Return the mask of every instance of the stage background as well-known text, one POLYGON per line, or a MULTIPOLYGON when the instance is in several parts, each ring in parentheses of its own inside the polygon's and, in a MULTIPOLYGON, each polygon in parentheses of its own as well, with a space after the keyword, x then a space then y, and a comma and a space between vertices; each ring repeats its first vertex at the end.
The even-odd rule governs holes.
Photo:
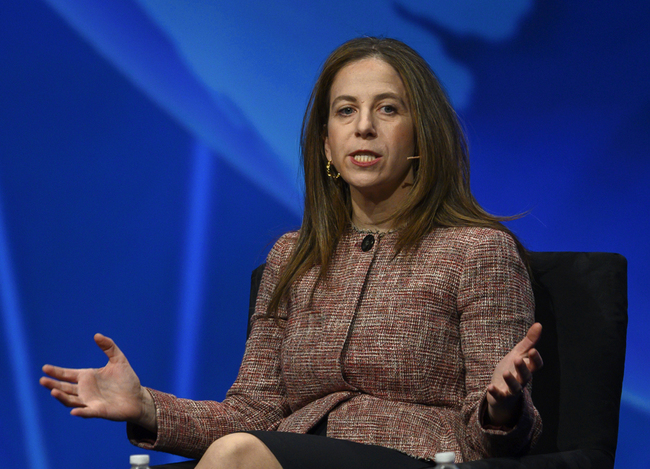
MULTIPOLYGON (((0 388, 0 466, 37 468, 128 467, 128 454, 141 452, 126 441, 124 424, 73 418, 37 384, 44 362, 72 367, 101 366, 106 361, 91 337, 100 331, 118 341, 145 385, 197 399, 222 399, 235 377, 244 345, 250 270, 260 263, 277 236, 299 225, 301 210, 297 144, 302 114, 320 65, 333 48, 355 35, 385 35, 402 39, 421 53, 439 74, 468 130, 472 160, 473 191, 487 209, 497 214, 531 213, 511 226, 531 250, 618 251, 629 260, 629 330, 617 468, 646 467, 650 428, 650 384, 647 346, 650 294, 646 280, 650 161, 648 157, 650 120, 650 2, 618 2, 503 0, 328 2, 156 0, 4 0, 0 2, 0 366, 5 377, 0 388)), ((151 461, 156 464, 179 459, 153 452, 151 461)))

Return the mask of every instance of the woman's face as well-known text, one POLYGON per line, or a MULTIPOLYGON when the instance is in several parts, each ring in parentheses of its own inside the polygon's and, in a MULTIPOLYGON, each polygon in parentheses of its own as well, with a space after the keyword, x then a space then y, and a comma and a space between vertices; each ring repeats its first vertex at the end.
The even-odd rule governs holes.
POLYGON ((379 58, 366 58, 346 65, 335 76, 330 92, 330 108, 324 147, 327 158, 349 185, 353 199, 360 197, 375 202, 383 202, 402 195, 413 183, 412 164, 408 157, 414 156, 415 145, 413 121, 404 85, 401 78, 394 68, 379 58))

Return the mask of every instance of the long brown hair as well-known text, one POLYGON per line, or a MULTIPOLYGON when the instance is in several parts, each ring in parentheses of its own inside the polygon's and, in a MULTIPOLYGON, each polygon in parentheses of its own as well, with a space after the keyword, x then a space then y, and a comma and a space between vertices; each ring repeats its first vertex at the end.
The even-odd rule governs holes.
POLYGON ((405 87, 414 123, 415 154, 421 157, 413 161, 415 180, 401 207, 392 215, 393 225, 401 227, 395 252, 412 249, 426 235, 438 227, 471 226, 489 227, 506 232, 513 237, 524 261, 527 255, 522 245, 501 222, 514 218, 493 216, 482 209, 471 193, 468 151, 466 140, 457 116, 436 76, 424 59, 410 47, 398 40, 387 38, 363 37, 351 40, 338 47, 327 59, 313 89, 303 121, 301 136, 301 156, 305 180, 305 202, 303 219, 297 242, 272 296, 267 314, 277 317, 277 311, 294 281, 315 265, 320 265, 319 281, 324 278, 328 270, 330 260, 340 237, 351 221, 352 210, 349 187, 341 178, 335 180, 327 175, 324 144, 329 116, 331 86, 337 73, 348 64, 369 57, 379 58, 394 68, 401 77, 405 87))

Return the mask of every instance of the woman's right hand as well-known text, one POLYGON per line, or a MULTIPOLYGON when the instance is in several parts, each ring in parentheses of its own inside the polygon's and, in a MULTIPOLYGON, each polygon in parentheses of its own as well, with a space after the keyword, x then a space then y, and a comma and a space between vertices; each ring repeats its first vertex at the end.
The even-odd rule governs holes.
POLYGON ((153 432, 157 430, 155 406, 151 395, 141 384, 126 357, 111 339, 100 334, 96 334, 93 339, 108 357, 108 363, 101 369, 70 369, 47 365, 42 366, 43 372, 48 375, 41 377, 40 384, 51 390, 51 395, 68 407, 72 407, 71 415, 87 418, 102 418, 110 420, 131 422, 153 432))

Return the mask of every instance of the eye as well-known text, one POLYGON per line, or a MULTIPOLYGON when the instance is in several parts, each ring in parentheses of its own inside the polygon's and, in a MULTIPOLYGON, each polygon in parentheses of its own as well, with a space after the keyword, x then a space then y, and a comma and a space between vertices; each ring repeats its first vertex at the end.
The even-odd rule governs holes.
POLYGON ((351 115, 354 111, 354 110, 352 107, 348 106, 341 108, 336 113, 342 116, 347 116, 351 115))
POLYGON ((384 105, 380 108, 383 113, 388 114, 393 114, 397 113, 397 109, 395 106, 388 104, 389 105, 384 105))

